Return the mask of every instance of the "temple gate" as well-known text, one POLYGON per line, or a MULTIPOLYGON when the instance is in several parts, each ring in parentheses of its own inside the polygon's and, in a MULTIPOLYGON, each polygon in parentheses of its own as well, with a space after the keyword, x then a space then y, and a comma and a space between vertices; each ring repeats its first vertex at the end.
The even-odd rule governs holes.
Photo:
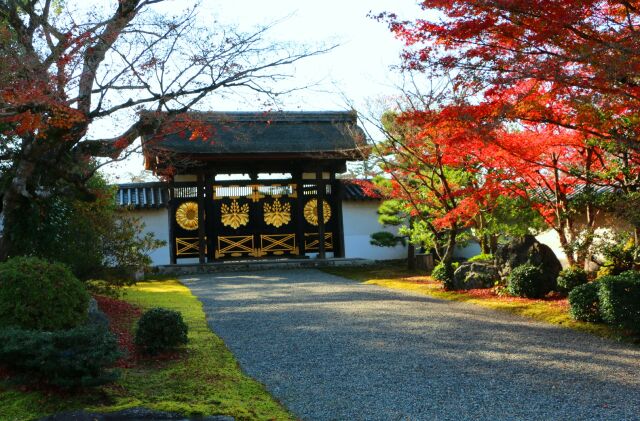
POLYGON ((336 257, 344 257, 344 239, 342 223, 341 183, 336 179, 336 174, 345 171, 347 159, 361 159, 362 130, 357 126, 355 112, 206 113, 194 116, 212 127, 212 131, 221 135, 211 140, 195 139, 187 132, 145 140, 143 146, 147 167, 160 174, 170 168, 173 174, 169 186, 169 221, 171 264, 179 263, 180 259, 197 258, 200 263, 230 259, 289 257, 304 257, 313 252, 323 259, 329 251, 336 257), (273 173, 287 176, 279 179, 260 177, 273 173), (234 175, 244 174, 244 179, 232 179, 234 175))

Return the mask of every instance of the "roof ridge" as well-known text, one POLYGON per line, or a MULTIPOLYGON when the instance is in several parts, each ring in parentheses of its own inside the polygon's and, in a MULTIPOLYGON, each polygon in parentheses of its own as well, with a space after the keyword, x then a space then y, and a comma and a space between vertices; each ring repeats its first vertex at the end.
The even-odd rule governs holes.
MULTIPOLYGON (((346 122, 357 122, 357 112, 353 110, 304 111, 297 111, 275 110, 273 111, 190 111, 184 114, 196 117, 203 117, 207 120, 218 121, 258 121, 262 122, 271 121, 330 122, 335 121, 346 122)), ((152 111, 142 111, 140 115, 156 113, 152 111)))

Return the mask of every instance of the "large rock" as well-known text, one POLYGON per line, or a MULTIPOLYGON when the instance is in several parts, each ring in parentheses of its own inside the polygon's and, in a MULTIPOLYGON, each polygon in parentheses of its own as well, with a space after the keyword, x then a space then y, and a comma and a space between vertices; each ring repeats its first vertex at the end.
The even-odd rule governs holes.
POLYGON ((534 236, 528 235, 522 238, 514 240, 512 243, 499 247, 495 255, 496 262, 500 277, 505 281, 514 268, 527 263, 540 267, 543 273, 541 281, 544 291, 548 292, 557 288, 557 278, 559 273, 562 269, 561 263, 550 248, 536 240, 534 236))
POLYGON ((454 273, 453 289, 460 290, 464 290, 482 288, 489 288, 493 286, 495 281, 499 278, 498 269, 490 262, 467 262, 461 264, 454 273))

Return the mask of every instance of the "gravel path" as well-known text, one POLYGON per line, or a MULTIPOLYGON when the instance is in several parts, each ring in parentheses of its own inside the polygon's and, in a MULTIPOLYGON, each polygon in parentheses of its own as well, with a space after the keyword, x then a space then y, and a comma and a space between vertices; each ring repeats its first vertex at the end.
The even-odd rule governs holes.
POLYGON ((420 295, 361 284, 315 270, 291 270, 203 275, 183 280, 202 301, 212 328, 227 344, 248 374, 260 381, 295 414, 305 420, 632 420, 640 420, 640 349, 467 304, 434 299, 420 295))

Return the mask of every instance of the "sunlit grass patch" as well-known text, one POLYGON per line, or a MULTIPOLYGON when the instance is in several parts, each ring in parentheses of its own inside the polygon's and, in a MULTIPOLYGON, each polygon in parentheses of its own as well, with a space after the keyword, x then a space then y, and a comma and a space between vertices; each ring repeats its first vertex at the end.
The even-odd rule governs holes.
POLYGON ((573 320, 568 314, 568 303, 566 298, 529 299, 525 298, 496 295, 491 289, 481 289, 465 291, 445 291, 441 283, 428 276, 397 266, 381 265, 370 267, 338 267, 322 269, 329 273, 341 276, 367 284, 376 285, 392 289, 417 292, 428 296, 445 300, 465 302, 496 310, 531 318, 535 320, 551 324, 558 325, 600 336, 617 340, 634 341, 620 330, 604 324, 583 322, 573 320))
POLYGON ((154 409, 179 412, 194 415, 228 414, 240 419, 264 420, 277 419, 292 419, 286 410, 271 397, 263 386, 242 373, 236 360, 220 338, 214 335, 208 327, 201 304, 186 287, 174 280, 138 284, 127 291, 126 300, 143 307, 163 307, 179 311, 189 327, 189 343, 184 360, 166 362, 140 366, 126 371, 119 383, 123 388, 121 392, 112 394, 118 407, 136 406, 143 402, 144 406, 154 409))

